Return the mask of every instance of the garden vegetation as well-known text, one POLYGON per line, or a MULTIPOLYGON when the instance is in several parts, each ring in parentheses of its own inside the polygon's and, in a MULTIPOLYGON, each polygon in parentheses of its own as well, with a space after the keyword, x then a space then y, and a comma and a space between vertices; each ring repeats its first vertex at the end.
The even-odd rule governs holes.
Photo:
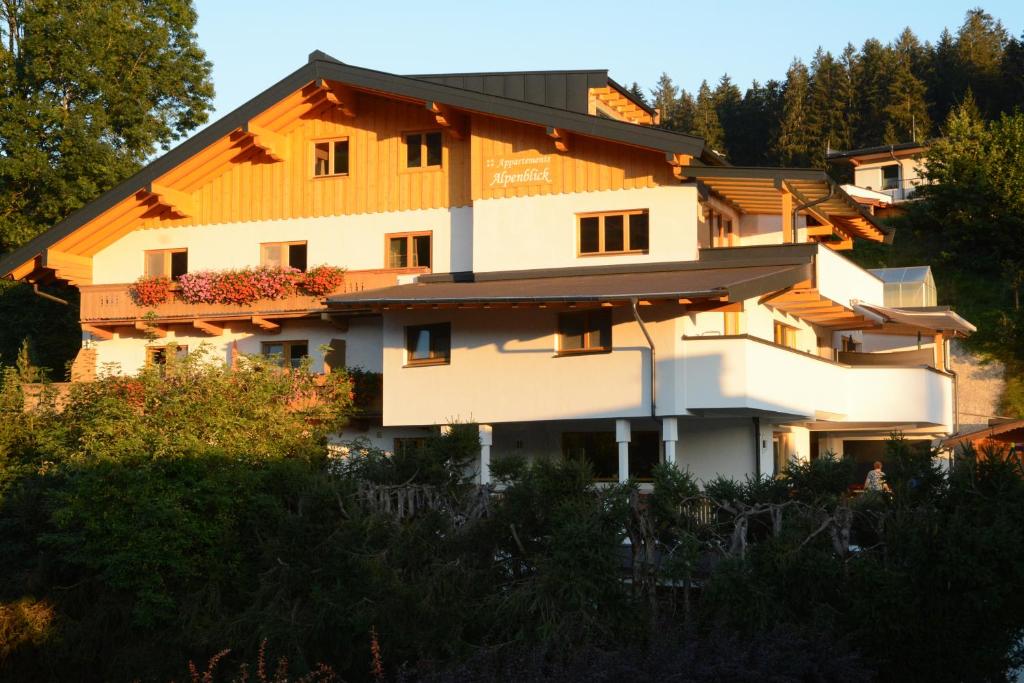
POLYGON ((135 378, 108 377, 61 392, 25 385, 26 368, 4 368, 0 410, 0 679, 42 681, 192 680, 613 681, 646 680, 709 681, 1002 680, 1019 663, 1024 621, 1024 473, 1017 455, 963 453, 947 474, 932 457, 893 439, 887 472, 892 495, 847 496, 852 463, 840 457, 795 464, 780 478, 698 482, 681 470, 659 467, 649 494, 636 484, 597 486, 585 462, 496 458, 500 494, 472 483, 478 444, 475 427, 465 425, 392 456, 359 444, 329 456, 327 438, 361 402, 346 373, 320 378, 303 369, 286 372, 262 359, 248 359, 231 372, 200 353, 135 378))

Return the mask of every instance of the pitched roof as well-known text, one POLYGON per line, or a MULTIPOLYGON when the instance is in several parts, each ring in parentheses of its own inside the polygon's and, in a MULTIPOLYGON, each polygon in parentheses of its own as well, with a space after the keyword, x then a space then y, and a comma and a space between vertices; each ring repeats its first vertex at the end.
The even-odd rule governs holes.
POLYGON ((951 436, 942 442, 942 447, 947 448, 953 447, 981 439, 985 439, 1002 435, 1007 435, 1012 432, 1024 430, 1024 420, 1019 419, 1003 422, 993 426, 962 434, 951 436))
POLYGON ((42 234, 0 259, 0 277, 8 276, 18 267, 34 258, 49 247, 218 140, 245 126, 250 119, 309 83, 322 79, 340 82, 359 89, 447 105, 455 108, 557 128, 584 135, 672 154, 684 154, 718 163, 713 154, 706 154, 702 138, 657 128, 597 117, 582 113, 460 88, 411 77, 391 74, 346 64, 320 51, 314 51, 306 64, 205 128, 42 234))
POLYGON ((888 153, 903 152, 916 149, 925 149, 928 144, 917 142, 909 142, 888 145, 884 145, 846 150, 832 150, 827 153, 828 160, 841 160, 853 158, 861 156, 868 156, 888 153))

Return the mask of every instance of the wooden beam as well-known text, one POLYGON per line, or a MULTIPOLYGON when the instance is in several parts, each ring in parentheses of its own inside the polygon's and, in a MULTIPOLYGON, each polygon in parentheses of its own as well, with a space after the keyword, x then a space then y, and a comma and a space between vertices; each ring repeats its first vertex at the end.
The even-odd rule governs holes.
POLYGON ((450 135, 457 140, 462 140, 467 137, 468 129, 467 121, 466 117, 462 114, 445 105, 428 100, 425 104, 426 109, 433 114, 437 124, 447 129, 450 135))
POLYGON ((42 267, 52 269, 59 280, 66 280, 71 286, 88 285, 92 283, 92 257, 74 254, 49 248, 42 253, 41 260, 42 267))
POLYGON ((559 152, 569 152, 568 132, 554 127, 547 127, 546 131, 548 136, 553 139, 555 148, 559 152))
POLYGON ((145 191, 156 197, 159 203, 170 208, 181 217, 193 217, 196 213, 191 194, 158 183, 152 182, 146 186, 145 191))
POLYGON ((134 329, 154 336, 158 338, 165 338, 167 335, 167 330, 162 328, 154 323, 149 323, 143 320, 136 320, 134 323, 134 329))
POLYGON ((286 160, 288 147, 287 140, 283 135, 269 130, 250 121, 242 127, 242 131, 250 135, 252 139, 252 144, 261 150, 270 158, 276 162, 281 162, 286 160))
POLYGON ((355 118, 357 109, 356 104, 358 96, 355 91, 348 87, 335 83, 331 83, 323 79, 319 79, 316 83, 317 88, 323 90, 327 101, 341 111, 343 115, 349 118, 355 118))
POLYGON ((197 319, 192 321, 193 327, 211 336, 221 336, 225 330, 222 326, 218 326, 202 320, 197 319))
POLYGON ((91 324, 84 323, 80 326, 83 332, 87 332, 93 336, 103 340, 109 340, 113 338, 114 334, 112 330, 102 328, 91 324))
POLYGON ((783 243, 791 243, 795 242, 795 228, 793 220, 793 198, 789 190, 780 184, 778 187, 781 199, 781 205, 780 209, 781 213, 783 243))
POLYGON ((684 173, 684 167, 689 166, 692 162, 692 157, 691 155, 668 152, 666 154, 666 161, 672 168, 673 175, 676 179, 683 180, 688 176, 684 173))
POLYGON ((251 319, 252 324, 267 332, 276 333, 280 331, 280 325, 265 318, 258 316, 252 316, 251 319))

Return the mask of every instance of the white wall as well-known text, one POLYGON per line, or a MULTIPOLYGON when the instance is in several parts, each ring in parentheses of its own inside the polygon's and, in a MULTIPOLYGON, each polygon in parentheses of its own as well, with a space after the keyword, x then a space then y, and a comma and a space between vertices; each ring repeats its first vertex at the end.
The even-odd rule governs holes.
POLYGON ((471 270, 473 210, 469 207, 451 209, 438 209, 311 218, 136 230, 96 254, 93 259, 94 284, 110 284, 132 282, 143 274, 145 250, 168 248, 189 248, 189 271, 214 270, 260 265, 260 243, 278 241, 308 241, 308 265, 329 264, 355 270, 385 268, 385 234, 412 231, 433 231, 433 272, 471 270))
POLYGON ((473 265, 476 272, 673 261, 688 261, 697 259, 697 189, 691 185, 652 188, 483 200, 474 202, 473 265), (649 209, 650 241, 648 254, 577 257, 577 213, 633 209, 649 209))
MULTIPOLYGON (((783 244, 782 225, 782 219, 780 215, 753 214, 746 214, 740 218, 740 246, 751 246, 783 244)), ((796 232, 795 241, 801 243, 806 241, 806 216, 798 215, 796 222, 796 232)))
POLYGON ((185 326, 170 326, 168 337, 150 341, 142 336, 119 336, 110 340, 101 340, 94 343, 97 353, 97 366, 101 371, 116 374, 135 374, 145 367, 147 346, 165 346, 170 342, 188 346, 190 353, 204 344, 211 348, 211 357, 226 363, 230 361, 230 346, 235 341, 241 354, 260 354, 262 342, 307 341, 313 362, 312 369, 320 372, 323 368, 323 354, 319 347, 329 344, 332 339, 346 339, 346 365, 381 372, 381 330, 379 318, 357 318, 352 321, 347 331, 342 331, 329 324, 316 321, 283 321, 279 334, 256 333, 250 325, 241 322, 225 324, 225 334, 215 337, 202 334, 185 326))
POLYGON ((849 308, 851 300, 855 299, 865 303, 884 305, 884 284, 880 279, 828 247, 819 244, 816 259, 816 272, 817 288, 822 296, 849 308))

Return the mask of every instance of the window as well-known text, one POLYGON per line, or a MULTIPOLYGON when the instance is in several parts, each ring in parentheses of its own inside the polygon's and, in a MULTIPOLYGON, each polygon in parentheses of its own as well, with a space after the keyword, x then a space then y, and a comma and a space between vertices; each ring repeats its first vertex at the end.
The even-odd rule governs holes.
POLYGON ((406 149, 406 168, 438 167, 442 166, 442 135, 440 131, 406 134, 404 138, 406 149))
POLYGON ((783 346, 794 349, 797 349, 797 329, 789 325, 776 321, 774 324, 774 340, 777 345, 783 346))
POLYGON ((151 346, 146 348, 146 367, 157 367, 160 377, 166 376, 168 369, 168 364, 172 365, 177 362, 184 360, 188 353, 188 347, 184 345, 170 344, 163 346, 151 346))
MULTIPOLYGON (((563 458, 583 460, 590 464, 595 480, 618 481, 618 446, 613 432, 564 432, 562 436, 562 446, 563 458)), ((629 447, 629 476, 634 479, 651 480, 653 468, 660 460, 660 437, 657 431, 633 431, 629 447)))
POLYGON ((349 174, 349 143, 347 139, 334 140, 314 143, 314 177, 345 175, 349 174))
POLYGON ((611 333, 612 327, 611 312, 606 309, 559 314, 558 321, 559 342, 558 349, 558 354, 571 354, 601 352, 607 352, 612 350, 612 338, 611 333))
POLYGON ((893 164, 882 167, 883 185, 883 189, 887 190, 892 189, 897 189, 899 186, 899 164, 893 164))
POLYGON ((432 245, 432 232, 419 232, 417 233, 404 233, 390 234, 386 236, 387 249, 386 258, 387 268, 431 267, 432 245))
POLYGON ((622 212, 578 215, 578 255, 585 255, 615 253, 647 253, 649 246, 649 215, 647 209, 622 212))
POLYGON ((145 252, 145 275, 149 277, 166 277, 176 281, 182 275, 188 272, 188 260, 187 249, 164 249, 162 250, 150 250, 145 252))
POLYGON ((279 242, 275 243, 261 243, 260 265, 276 268, 290 268, 305 272, 307 268, 307 242, 279 242))
POLYGON ((396 437, 394 440, 394 448, 393 453, 396 455, 412 455, 424 449, 426 445, 427 441, 426 437, 396 437))
POLYGON ((406 336, 407 366, 445 364, 450 363, 451 343, 451 336, 450 323, 441 323, 437 324, 410 326, 406 327, 406 336))
POLYGON ((262 345, 262 354, 266 357, 273 359, 279 365, 283 367, 298 368, 301 364, 303 359, 308 356, 308 341, 283 341, 281 342, 264 342, 262 345))

